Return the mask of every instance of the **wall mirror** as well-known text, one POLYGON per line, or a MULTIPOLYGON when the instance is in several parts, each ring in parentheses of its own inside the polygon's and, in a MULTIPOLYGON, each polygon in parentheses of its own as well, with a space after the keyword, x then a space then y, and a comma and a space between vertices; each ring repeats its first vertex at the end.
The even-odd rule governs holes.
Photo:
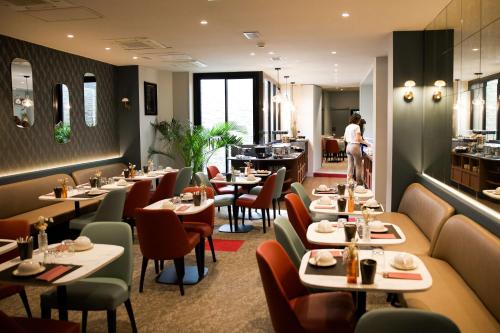
POLYGON ((54 86, 53 97, 54 123, 55 121, 54 130, 54 137, 56 142, 63 144, 69 142, 71 137, 70 114, 70 98, 69 91, 66 85, 59 83, 54 86))
POLYGON ((91 73, 85 73, 83 78, 84 86, 84 108, 85 122, 88 127, 93 127, 97 125, 97 84, 95 75, 91 73))
POLYGON ((33 78, 31 65, 27 60, 16 58, 11 63, 12 88, 13 108, 13 113, 15 122, 18 127, 23 128, 31 127, 34 123, 34 111, 33 88, 33 78))

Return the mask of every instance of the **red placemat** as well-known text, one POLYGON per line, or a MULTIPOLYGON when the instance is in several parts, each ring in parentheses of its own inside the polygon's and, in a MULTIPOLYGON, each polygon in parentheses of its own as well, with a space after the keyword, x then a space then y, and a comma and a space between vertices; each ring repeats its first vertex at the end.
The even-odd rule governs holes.
POLYGON ((417 273, 394 272, 393 272, 388 272, 383 274, 384 278, 399 279, 418 280, 422 280, 422 278, 421 274, 417 273))
POLYGON ((372 234, 371 235, 371 239, 396 239, 396 236, 393 234, 378 234, 374 233, 372 234))
POLYGON ((44 280, 45 281, 50 282, 54 280, 63 274, 67 272, 72 269, 72 266, 59 265, 49 270, 44 273, 37 276, 36 278, 40 280, 44 280))
POLYGON ((182 205, 178 207, 174 210, 177 211, 181 212, 186 210, 189 209, 190 205, 182 205))
MULTIPOLYGON (((342 254, 342 250, 329 250, 332 255, 332 256, 337 257, 342 257, 343 253, 342 254)), ((326 251, 324 250, 312 250, 311 253, 310 257, 314 258, 317 255, 319 251, 326 251)))

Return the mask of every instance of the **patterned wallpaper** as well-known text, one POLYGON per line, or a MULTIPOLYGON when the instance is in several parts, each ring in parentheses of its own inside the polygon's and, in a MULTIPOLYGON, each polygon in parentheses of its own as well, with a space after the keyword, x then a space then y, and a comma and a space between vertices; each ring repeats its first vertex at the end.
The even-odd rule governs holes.
POLYGON ((0 163, 0 176, 7 174, 64 164, 69 164, 100 159, 113 156, 118 156, 120 151, 119 144, 118 116, 116 108, 114 80, 116 68, 112 65, 0 35, 0 163), (17 128, 13 119, 11 81, 11 61, 15 58, 22 58, 30 61, 33 72, 33 79, 35 114, 35 124, 30 128, 17 128), (52 96, 53 86, 58 83, 66 84, 70 93, 72 135, 70 144, 57 144, 53 138, 54 117, 52 106, 52 96), (95 73, 97 81, 98 108, 97 127, 87 127, 85 123, 83 104, 83 77, 86 72, 95 73))

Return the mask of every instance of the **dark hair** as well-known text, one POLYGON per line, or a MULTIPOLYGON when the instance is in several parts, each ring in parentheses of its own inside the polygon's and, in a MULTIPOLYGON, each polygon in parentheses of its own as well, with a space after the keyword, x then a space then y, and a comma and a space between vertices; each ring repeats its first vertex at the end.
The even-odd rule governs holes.
POLYGON ((364 125, 366 124, 366 120, 362 118, 359 122, 360 130, 362 137, 363 135, 365 130, 364 126, 365 127, 364 125))
POLYGON ((350 117, 349 122, 351 124, 358 124, 361 118, 360 114, 356 113, 355 113, 350 117))

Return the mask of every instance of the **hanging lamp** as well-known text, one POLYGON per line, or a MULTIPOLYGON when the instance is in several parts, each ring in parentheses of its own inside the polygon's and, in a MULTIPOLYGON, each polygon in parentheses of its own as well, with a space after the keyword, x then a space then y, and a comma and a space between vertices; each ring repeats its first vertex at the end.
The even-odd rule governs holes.
POLYGON ((280 88, 279 77, 279 71, 282 69, 280 68, 275 68, 275 69, 277 72, 277 93, 272 97, 272 101, 275 103, 280 104, 282 101, 282 97, 280 88))
POLYGON ((23 76, 25 77, 26 82, 25 99, 24 97, 21 101, 21 103, 23 107, 28 108, 33 106, 33 101, 29 98, 28 89, 28 78, 31 77, 27 75, 23 76))

